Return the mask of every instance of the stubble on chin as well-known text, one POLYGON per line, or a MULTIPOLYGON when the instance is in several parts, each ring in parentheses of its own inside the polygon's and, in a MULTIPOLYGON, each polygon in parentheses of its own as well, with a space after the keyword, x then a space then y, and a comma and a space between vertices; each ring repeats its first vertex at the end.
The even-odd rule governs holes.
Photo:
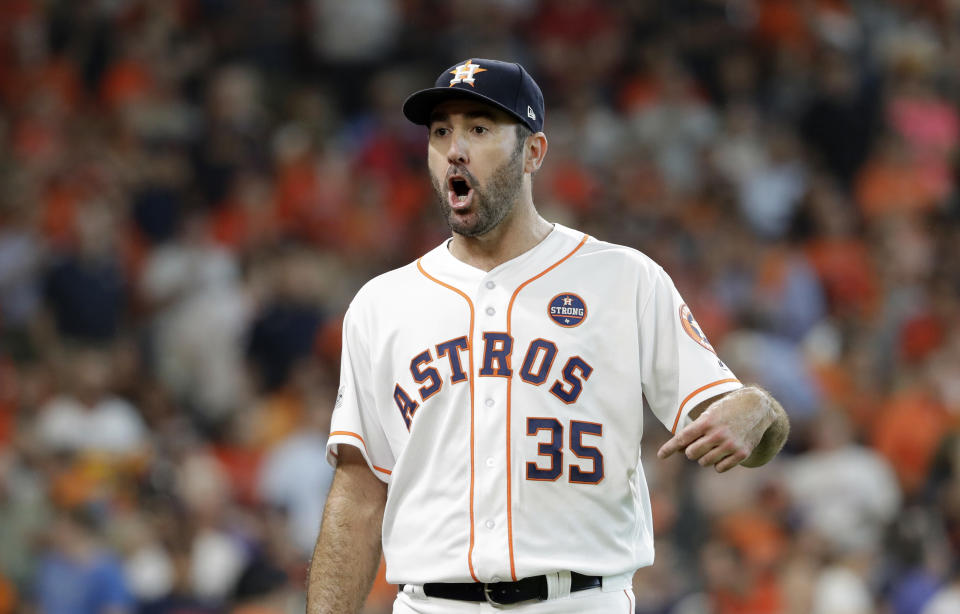
POLYGON ((471 210, 473 223, 460 223, 457 215, 447 202, 447 188, 431 173, 431 181, 441 213, 450 230, 462 236, 471 237, 481 236, 492 230, 503 221, 514 207, 519 198, 523 175, 522 167, 519 163, 519 151, 495 170, 486 187, 475 185, 471 210))

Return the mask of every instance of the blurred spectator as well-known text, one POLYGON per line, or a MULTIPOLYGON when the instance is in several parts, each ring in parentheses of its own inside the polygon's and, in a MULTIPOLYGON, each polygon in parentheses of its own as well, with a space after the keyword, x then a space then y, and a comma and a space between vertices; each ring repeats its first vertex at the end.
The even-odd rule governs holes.
POLYGON ((315 255, 300 247, 290 246, 281 250, 272 258, 265 261, 263 270, 257 271, 262 285, 261 309, 253 321, 249 335, 248 348, 249 356, 256 368, 263 392, 272 392, 283 386, 297 361, 306 357, 312 352, 322 320, 321 300, 327 285, 324 268, 315 255))
POLYGON ((857 199, 863 215, 871 218, 885 216, 895 213, 907 213, 917 211, 928 211, 934 207, 937 195, 930 185, 925 182, 919 166, 898 136, 886 135, 879 140, 877 149, 861 169, 856 179, 856 191, 857 199))
POLYGON ((887 600, 894 614, 919 614, 938 591, 949 573, 949 558, 942 544, 943 532, 932 511, 916 505, 909 505, 903 510, 888 535, 889 552, 893 555, 887 560, 888 567, 883 570, 884 593, 888 595, 887 600))
POLYGON ((820 279, 830 312, 842 318, 861 319, 874 315, 878 307, 880 284, 876 263, 872 260, 869 245, 857 232, 854 206, 833 181, 821 176, 813 180, 804 208, 794 221, 794 233, 805 239, 805 248, 811 263, 820 279), (809 225, 807 229, 800 228, 804 223, 809 225))
POLYGON ((49 502, 45 496, 42 477, 27 467, 10 450, 0 451, 0 568, 9 601, 15 601, 18 594, 28 596, 31 592, 31 585, 36 569, 35 547, 38 539, 50 520, 51 512, 49 502))
MULTIPOLYGON (((848 419, 835 409, 823 409, 812 426, 810 451, 788 463, 785 469, 785 481, 803 526, 825 540, 830 551, 837 553, 867 553, 871 555, 880 551, 886 527, 895 517, 899 509, 901 494, 890 465, 876 452, 855 443, 848 419)), ((836 578, 839 586, 844 586, 846 575, 838 570, 836 578)))
POLYGON ((845 186, 850 184, 868 154, 878 122, 876 93, 867 81, 867 76, 858 71, 857 64, 845 54, 827 50, 820 61, 820 69, 817 73, 817 88, 815 97, 811 100, 802 117, 801 134, 816 152, 819 162, 845 186))
POLYGON ((728 335, 720 353, 725 356, 731 367, 739 376, 757 382, 771 391, 782 403, 795 425, 801 427, 813 417, 820 406, 821 395, 811 368, 807 365, 799 347, 785 338, 757 331, 742 330, 728 335))
POLYGON ((69 381, 65 383, 64 390, 67 394, 51 399, 40 410, 37 420, 37 436, 39 443, 49 451, 62 451, 78 453, 98 453, 127 457, 142 453, 147 442, 147 433, 136 409, 126 401, 113 395, 111 357, 103 350, 92 348, 81 348, 69 354, 65 359, 64 371, 69 370, 69 381))
MULTIPOLYGON (((0 337, 11 343, 14 339, 13 334, 27 327, 41 306, 42 292, 40 280, 44 247, 36 233, 38 217, 27 200, 31 195, 18 192, 29 189, 29 182, 9 180, 0 187, 0 337)), ((14 346, 18 354, 22 354, 27 348, 14 346)))
POLYGON ((115 338, 120 329, 126 303, 126 281, 119 265, 116 248, 117 234, 115 215, 104 202, 87 202, 77 218, 77 249, 60 254, 47 273, 45 293, 59 333, 65 337, 87 341, 105 342, 115 338))
POLYGON ((960 608, 960 584, 954 576, 950 584, 943 587, 926 606, 923 610, 921 614, 949 614, 956 611, 960 608))
POLYGON ((759 172, 766 163, 767 155, 761 117, 754 106, 736 100, 728 105, 723 118, 722 127, 712 145, 709 159, 712 165, 725 181, 736 186, 743 185, 752 176, 759 172))
POLYGON ((869 614, 875 611, 869 588, 865 578, 865 560, 854 558, 825 567, 819 574, 814 585, 811 614, 828 614, 842 612, 846 614, 869 614))
POLYGON ((326 461, 326 443, 332 405, 328 394, 315 399, 321 406, 307 407, 299 428, 274 446, 262 461, 258 482, 258 492, 262 500, 286 511, 291 541, 296 545, 305 559, 311 555, 315 544, 326 496, 333 479, 333 471, 326 461))
POLYGON ((285 614, 287 597, 286 591, 287 583, 287 575, 268 561, 257 558, 244 571, 238 580, 236 589, 234 593, 234 599, 237 605, 231 609, 231 614, 285 614))
POLYGON ((904 493, 909 496, 916 495, 927 479, 931 463, 951 421, 940 401, 925 387, 916 387, 901 392, 886 402, 877 415, 871 435, 871 444, 886 457, 894 468, 904 493))
POLYGON ((756 234, 762 237, 774 239, 782 237, 788 229, 789 224, 807 189, 808 181, 806 165, 800 156, 795 137, 777 126, 770 126, 774 133, 767 136, 766 150, 759 165, 743 177, 739 186, 739 205, 743 215, 756 234))
POLYGON ((587 89, 609 78, 612 70, 616 69, 618 58, 623 52, 623 23, 618 20, 614 8, 604 3, 592 2, 588 0, 572 0, 561 3, 538 1, 536 14, 532 16, 529 22, 531 42, 546 81, 561 95, 577 89, 587 89))
POLYGON ((231 497, 229 481, 224 469, 209 451, 202 449, 189 451, 178 466, 176 493, 184 506, 183 516, 172 519, 175 524, 166 527, 177 532, 169 537, 173 538, 179 578, 178 587, 187 594, 208 605, 218 605, 225 601, 244 568, 248 558, 239 536, 231 533, 228 526, 231 497))
POLYGON ((629 117, 631 126, 637 138, 652 154, 669 186, 675 191, 696 190, 701 179, 698 161, 702 151, 715 135, 717 128, 716 112, 698 94, 696 85, 681 65, 676 64, 670 56, 656 58, 657 97, 632 110, 629 117))
POLYGON ((149 604, 158 602, 171 593, 174 587, 174 562, 159 538, 154 517, 138 510, 120 518, 114 530, 117 534, 121 550, 124 555, 124 572, 132 594, 140 604, 149 604))
POLYGON ((400 26, 401 8, 388 0, 363 0, 347 3, 329 2, 322 0, 314 0, 309 4, 316 19, 316 30, 313 40, 317 51, 324 60, 340 64, 348 64, 366 61, 373 62, 383 57, 388 53, 400 26))
POLYGON ((98 538, 96 519, 86 510, 59 513, 50 528, 49 537, 49 550, 40 562, 35 585, 38 609, 43 614, 117 614, 132 613, 135 605, 130 593, 120 564, 116 557, 101 545, 98 538))
POLYGON ((775 334, 794 342, 802 340, 815 324, 823 320, 826 313, 822 287, 805 253, 798 250, 774 247, 757 254, 759 260, 752 309, 758 325, 775 334))
POLYGON ((743 553, 733 545, 720 541, 714 541, 706 543, 702 552, 702 564, 710 607, 709 611, 719 614, 731 614, 748 612, 752 614, 772 614, 781 610, 782 599, 775 577, 754 567, 744 564, 743 553))
POLYGON ((240 341, 245 331, 251 307, 240 285, 240 272, 232 254, 210 240, 205 216, 198 213, 186 217, 178 239, 156 247, 145 262, 141 278, 141 289, 144 299, 154 312, 153 362, 159 377, 180 401, 211 420, 222 419, 242 404, 246 397, 247 389, 240 341))
POLYGON ((231 595, 232 608, 230 614, 280 614, 304 610, 306 605, 301 592, 302 581, 305 576, 305 563, 308 559, 293 548, 287 536, 286 515, 269 507, 261 507, 249 518, 255 526, 252 530, 254 542, 252 546, 253 552, 243 571, 238 578, 231 595))

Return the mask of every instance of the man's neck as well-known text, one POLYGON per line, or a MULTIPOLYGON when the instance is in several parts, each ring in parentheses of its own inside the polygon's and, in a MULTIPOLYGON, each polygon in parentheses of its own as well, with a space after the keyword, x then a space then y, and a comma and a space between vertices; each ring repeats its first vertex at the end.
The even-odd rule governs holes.
POLYGON ((481 270, 488 271, 524 253, 539 244, 553 230, 553 225, 541 218, 531 204, 525 207, 518 207, 490 232, 478 237, 470 237, 454 233, 449 248, 452 255, 463 262, 481 270))

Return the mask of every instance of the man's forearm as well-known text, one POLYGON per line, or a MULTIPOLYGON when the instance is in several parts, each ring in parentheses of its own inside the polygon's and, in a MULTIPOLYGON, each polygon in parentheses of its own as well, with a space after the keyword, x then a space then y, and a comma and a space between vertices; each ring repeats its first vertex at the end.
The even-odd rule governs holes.
MULTIPOLYGON (((381 557, 381 534, 385 485, 368 483, 359 486, 355 479, 379 481, 373 476, 356 476, 358 468, 354 467, 352 475, 339 469, 327 500, 320 534, 318 538, 308 576, 307 591, 307 614, 354 614, 359 612, 372 585, 381 557), (358 492, 364 492, 364 488, 373 489, 372 498, 368 489, 366 495, 358 496, 358 492)), ((364 465, 361 470, 370 472, 364 465)))

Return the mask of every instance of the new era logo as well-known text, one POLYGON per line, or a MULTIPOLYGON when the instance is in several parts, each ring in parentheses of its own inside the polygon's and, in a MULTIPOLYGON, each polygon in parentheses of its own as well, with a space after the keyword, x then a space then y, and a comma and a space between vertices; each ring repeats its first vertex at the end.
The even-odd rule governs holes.
POLYGON ((536 115, 532 108, 528 104, 527 112, 527 116, 531 119, 535 121, 537 120, 536 115))

